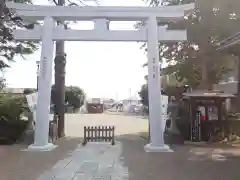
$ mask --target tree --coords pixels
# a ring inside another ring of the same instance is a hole
[[[25,88],[23,92],[24,96],[25,95],[31,94],[36,92],[36,89],[32,88]]]
[[[0,30],[0,69],[3,68],[10,67],[5,62],[5,60],[12,61],[14,60],[15,55],[21,55],[23,58],[23,55],[27,55],[32,54],[36,49],[37,51],[37,44],[32,42],[27,41],[21,42],[14,40],[13,33],[12,35],[12,30],[17,27],[22,28],[32,28],[35,26],[32,24],[28,24],[23,21],[13,13],[9,11],[4,2],[1,13]],[[15,2],[24,2],[28,3],[31,1],[27,0],[23,1],[24,0],[15,0]]]
[[[85,98],[85,94],[83,90],[81,88],[74,86],[68,86],[70,87],[66,87],[65,97],[65,101],[75,109],[75,110],[78,109],[84,105]]]
[[[6,86],[6,81],[4,77],[0,77],[0,90],[4,89]]]
[[[141,102],[144,106],[149,107],[148,91],[148,86],[149,85],[145,84],[144,85],[143,84],[139,93],[140,99],[141,97]]]
[[[72,86],[66,87],[66,85],[64,89],[65,95],[65,100],[64,105],[67,104],[70,106],[72,106],[75,110],[79,108],[84,105],[85,98],[86,96],[84,90],[76,86]],[[57,102],[58,104],[57,98],[58,98],[57,94],[58,92],[55,85],[52,86],[51,95],[51,100],[54,105],[56,105]]]
[[[162,93],[161,94],[170,96],[174,96],[176,95],[178,96],[182,93],[180,92],[184,92],[184,90],[185,90],[183,86],[182,87],[178,87],[168,86],[160,92]],[[144,106],[149,107],[148,89],[148,84],[144,84],[143,86],[142,84],[140,91],[138,93],[141,99],[141,102]]]
[[[232,34],[240,29],[239,21],[236,17],[240,14],[238,8],[240,4],[240,1],[231,0],[227,1],[217,0],[211,0],[207,1],[201,0],[197,0],[195,10],[188,14],[183,21],[177,22],[169,22],[168,29],[179,29],[186,28],[188,33],[188,42],[166,43],[160,45],[160,57],[166,59],[168,63],[173,64],[165,72],[169,74],[174,73],[176,76],[178,81],[184,81],[193,87],[199,86],[204,89],[211,88],[213,83],[217,83],[221,79],[223,75],[232,70],[232,63],[230,63],[236,59],[226,53],[216,51],[216,42]],[[165,5],[174,5],[188,3],[192,0],[169,0],[164,2]],[[159,5],[159,1],[151,1],[153,7]]]
[[[16,55],[21,55],[23,58],[25,54],[26,55],[32,54],[33,52],[37,50],[37,45],[36,43],[27,41],[21,42],[14,40],[13,34],[12,33],[13,29],[17,27],[20,28],[32,28],[35,26],[32,24],[28,24],[23,21],[13,13],[9,11],[10,10],[6,7],[5,0],[1,0],[0,5],[0,71],[4,70],[6,68],[10,67],[7,62],[10,61],[14,61],[15,54]],[[16,0],[14,2],[25,3],[29,3],[32,1],[28,0]],[[5,86],[5,79],[2,77],[0,81],[1,87]]]

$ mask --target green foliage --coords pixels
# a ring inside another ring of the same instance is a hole
[[[16,140],[20,139],[24,131],[26,130],[28,121],[25,121],[21,120],[21,114],[23,113],[24,99],[26,97],[20,96],[14,96],[11,94],[5,94],[0,96],[0,143],[9,144],[15,143],[17,141]]]
[[[183,94],[186,90],[187,89],[183,86],[178,87],[174,86],[166,86],[162,91],[161,93],[170,97],[170,96],[174,96],[178,99],[180,99],[182,96],[182,92]],[[142,85],[141,89],[138,94],[139,94],[140,98],[141,98],[141,102],[144,106],[149,107],[148,89],[148,88],[147,84],[143,84],[145,85]]]
[[[25,96],[23,98],[23,107],[26,112],[30,112],[30,110],[28,106],[26,95],[32,94],[32,93],[36,92],[36,89],[32,88],[25,88],[23,92],[23,93]]]
[[[36,92],[36,89],[32,88],[25,88],[23,92],[24,95],[32,94],[32,93]]]
[[[24,101],[24,97],[14,96],[16,97],[6,94],[8,95],[1,95],[0,98],[0,118],[9,121],[14,121],[19,120],[21,115],[23,111]]]
[[[66,87],[65,96],[65,100],[69,105],[73,106],[74,109],[77,109],[81,107],[82,106],[83,106],[85,98],[85,94],[83,90],[81,88],[74,86],[68,86],[70,87]]]
[[[84,104],[85,96],[86,96],[83,90],[83,89],[80,88],[76,86],[68,86],[70,87],[65,87],[65,103],[68,103],[68,105],[74,107],[72,108],[77,109],[79,108]],[[56,92],[55,85],[52,86],[51,97],[52,103],[55,104],[57,103],[56,97]]]
[[[240,1],[232,0],[225,1],[221,0],[196,0],[196,4],[195,8],[191,13],[187,14],[184,20],[179,22],[169,22],[168,29],[187,29],[188,41],[184,42],[170,43],[161,43],[160,48],[160,59],[166,59],[168,63],[173,65],[167,70],[166,74],[170,74],[174,73],[179,82],[184,82],[192,87],[197,87],[200,83],[209,88],[213,83],[218,83],[221,78],[234,68],[228,65],[234,60],[234,57],[229,55],[225,52],[216,51],[216,43],[240,30],[240,25],[239,21],[240,9],[239,11]],[[173,5],[184,4],[195,1],[187,0],[168,0],[163,4],[168,5]],[[160,1],[156,0],[151,0],[151,6],[158,6]]]
[[[143,84],[139,93],[140,99],[141,97],[141,102],[144,106],[148,107],[149,106],[148,91],[148,86],[149,85],[145,84],[144,85]]]
[[[13,61],[15,56],[16,55],[20,55],[22,56],[31,54],[35,51],[37,50],[37,44],[33,42],[27,41],[21,42],[14,40],[13,34],[12,33],[13,29],[18,28],[33,28],[33,24],[28,24],[22,21],[21,18],[17,17],[14,13],[10,12],[9,10],[4,3],[5,2],[1,2],[2,5],[0,9],[0,18],[1,16],[0,25],[0,70],[10,66],[6,63],[6,59],[8,61]],[[28,0],[16,0],[14,2],[25,3],[29,3],[32,1]]]
[[[4,89],[6,86],[6,80],[2,77],[0,77],[0,90]]]

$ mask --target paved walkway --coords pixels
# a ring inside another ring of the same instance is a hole
[[[37,152],[21,151],[27,148],[28,144],[17,144],[10,146],[0,146],[0,180],[36,180],[41,174],[50,169],[60,160],[67,157],[69,152],[74,151],[81,140],[80,138],[62,138],[57,141],[58,148],[53,151],[45,152]]]
[[[59,161],[54,167],[40,176],[37,180],[128,180],[128,170],[123,164],[120,159],[121,151],[121,145],[122,144],[118,143],[114,146],[109,145],[109,143],[89,143],[85,146],[79,145],[76,150],[71,153],[69,157]]]

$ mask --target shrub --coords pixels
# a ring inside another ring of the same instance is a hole
[[[30,88],[25,88],[23,92],[24,95],[32,94],[32,93],[36,92],[36,89]]]
[[[8,95],[2,95],[4,96],[0,96],[0,117],[3,117],[9,121],[19,120],[21,115],[22,114],[24,109],[23,110],[24,104],[24,98],[26,97],[20,96],[22,97],[17,96],[13,97]]]
[[[69,107],[73,107],[75,111],[77,109],[78,109],[84,105],[85,98],[85,94],[83,90],[83,89],[80,88],[76,86],[68,86],[70,87],[65,87],[65,102],[68,106]],[[58,104],[57,98],[58,98],[57,94],[57,90],[55,85],[52,86],[51,95],[51,100],[52,104],[56,105],[57,102]]]
[[[69,86],[71,87],[66,87],[65,96],[65,101],[71,106],[75,109],[77,109],[81,107],[82,106],[83,106],[85,98],[85,94],[83,90],[81,88],[73,86]]]
[[[8,95],[4,95],[0,96],[0,138],[1,142],[8,143],[13,143],[18,139],[19,139],[25,130],[28,122],[26,121],[21,120],[21,114],[23,113],[24,97],[14,96],[10,96],[7,94]]]

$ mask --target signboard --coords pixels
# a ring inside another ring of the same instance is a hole
[[[33,94],[26,95],[26,99],[27,99],[28,106],[30,110],[33,114],[33,120],[36,121],[36,113],[37,99],[38,95],[37,92],[35,93],[31,93]],[[53,115],[51,114],[49,114],[49,120],[52,120],[53,119]]]
[[[215,106],[209,106],[208,109],[208,120],[211,120],[209,121],[214,120],[218,120],[218,108]]]
[[[33,94],[26,95],[26,99],[27,99],[28,106],[30,110],[33,114],[33,120],[36,121],[36,112],[37,98],[37,92],[35,93],[31,93]]]
[[[33,94],[26,95],[26,99],[27,99],[28,106],[31,112],[37,111],[36,110],[37,98],[37,92],[35,93],[31,93]]]
[[[191,125],[191,140],[195,142],[197,142],[201,141],[201,114],[199,110],[196,114],[196,116],[195,116],[193,121]]]
[[[162,114],[163,122],[162,120],[163,124],[163,127],[162,125],[163,129],[163,133],[165,130],[166,122],[168,118],[168,111],[167,113],[168,107],[168,96],[164,95],[161,95],[162,101]]]

